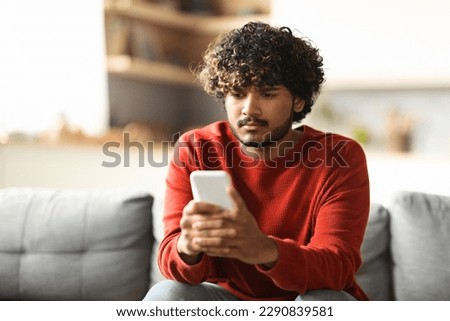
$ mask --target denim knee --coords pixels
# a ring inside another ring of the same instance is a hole
[[[299,295],[296,299],[296,301],[357,301],[354,297],[348,293],[344,291],[329,290],[325,289],[318,290],[311,290],[302,295]]]
[[[191,300],[191,297],[195,297],[195,287],[191,285],[175,281],[169,280],[165,280],[155,284],[149,291],[143,300],[156,301],[187,301]]]
[[[143,300],[154,301],[203,301],[220,300],[218,301],[227,300],[237,300],[237,298],[219,286],[208,282],[197,285],[193,285],[171,280],[164,280],[154,285],[147,294]]]

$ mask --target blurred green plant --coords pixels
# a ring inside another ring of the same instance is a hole
[[[368,131],[365,127],[359,126],[358,126],[354,128],[352,132],[352,137],[358,142],[363,145],[367,144],[370,140],[370,136]]]

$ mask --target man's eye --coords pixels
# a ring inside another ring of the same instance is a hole
[[[241,92],[232,92],[231,95],[235,98],[243,98],[245,95]]]
[[[275,96],[275,93],[271,92],[263,92],[262,95],[264,98],[271,98]]]

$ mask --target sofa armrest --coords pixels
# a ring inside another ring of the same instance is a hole
[[[381,204],[373,203],[371,205],[368,223],[365,233],[363,243],[361,248],[362,264],[356,275],[357,282],[368,296],[370,300],[392,300],[391,263],[390,255],[389,212]]]

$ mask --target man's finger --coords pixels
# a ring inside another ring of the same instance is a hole
[[[222,210],[224,209],[217,205],[205,202],[203,202],[191,200],[186,206],[184,209],[184,214],[189,215],[201,214],[205,214],[218,213],[224,211]]]

